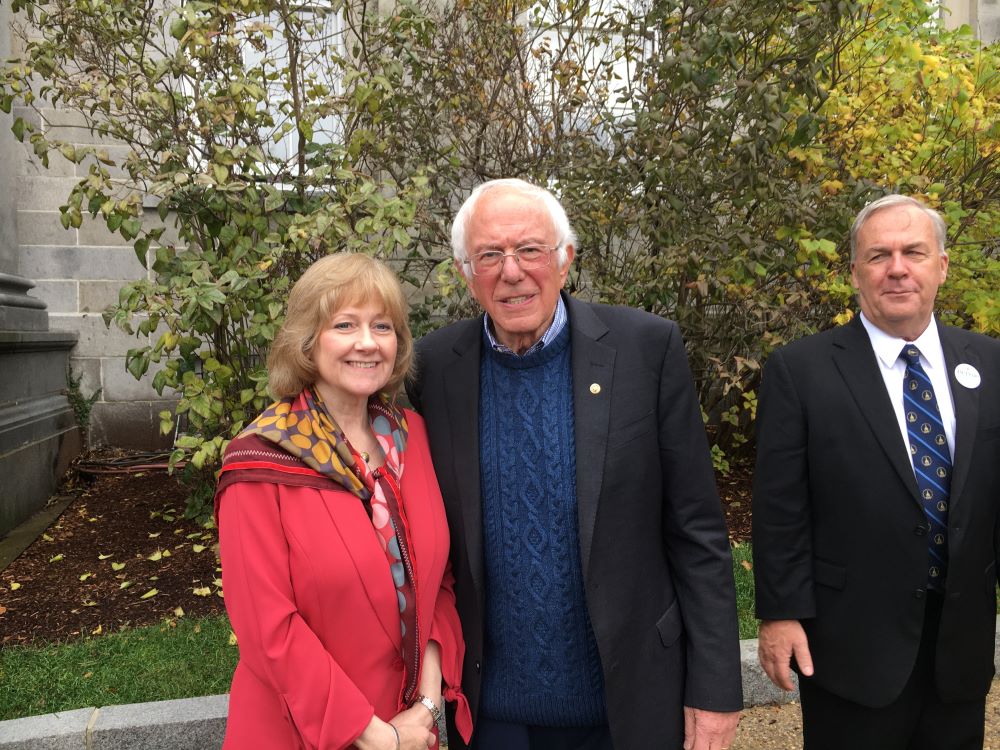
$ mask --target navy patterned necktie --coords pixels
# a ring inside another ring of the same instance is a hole
[[[948,514],[952,466],[948,444],[936,397],[931,383],[919,361],[920,352],[914,345],[905,345],[900,356],[906,363],[903,400],[910,452],[916,479],[924,511],[929,523],[929,559],[928,584],[930,588],[943,591],[948,561]]]

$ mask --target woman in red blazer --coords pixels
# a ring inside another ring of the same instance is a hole
[[[411,411],[397,409],[393,399],[411,368],[413,350],[404,295],[396,277],[383,264],[365,255],[340,254],[323,258],[307,270],[291,291],[286,322],[277,335],[268,363],[271,392],[279,399],[232,441],[226,451],[216,496],[226,607],[240,646],[240,661],[233,676],[225,749],[345,748],[403,750],[437,747],[436,724],[444,700],[456,701],[460,734],[471,734],[471,718],[459,685],[464,649],[448,564],[449,538],[441,496],[432,467],[423,420]]]

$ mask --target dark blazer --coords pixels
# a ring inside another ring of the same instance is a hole
[[[737,623],[730,551],[703,426],[681,336],[675,323],[640,311],[584,303],[565,296],[571,333],[580,552],[588,610],[600,653],[611,733],[615,748],[680,747],[683,730],[682,704],[722,712],[742,708]],[[483,324],[482,318],[459,322],[426,336],[417,343],[418,377],[408,392],[415,407],[424,414],[451,531],[455,592],[467,647],[462,685],[476,718],[479,703],[484,633],[484,589],[479,462],[479,387]]]
[[[914,665],[922,630],[928,552],[927,529],[909,456],[870,341],[859,317],[847,325],[797,341],[771,354],[764,369],[757,419],[758,450],[753,499],[753,532],[758,618],[802,620],[814,662],[816,683],[832,693],[869,707],[886,706],[899,695]],[[936,655],[936,683],[942,699],[949,701],[978,699],[987,693],[993,673],[1000,493],[1000,342],[986,336],[938,325],[956,412],[955,451],[949,517],[949,566]],[[981,385],[970,389],[956,380],[954,372],[960,362],[974,366],[982,376]]]

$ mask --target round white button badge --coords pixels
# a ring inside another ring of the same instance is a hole
[[[981,383],[981,376],[977,369],[969,364],[963,363],[956,366],[954,373],[955,377],[959,384],[967,388],[972,389],[978,388]]]

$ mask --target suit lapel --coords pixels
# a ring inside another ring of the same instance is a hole
[[[402,647],[399,613],[374,604],[378,601],[392,601],[396,598],[388,561],[378,541],[371,521],[363,509],[361,500],[347,491],[343,490],[324,493],[324,504],[330,521],[339,533],[342,544],[352,559],[370,604],[386,635],[397,649]],[[348,504],[355,508],[343,507]]]
[[[456,339],[453,345],[454,359],[444,371],[444,386],[452,435],[452,471],[459,498],[464,529],[464,543],[468,551],[468,558],[474,583],[481,603],[484,595],[482,537],[482,516],[479,459],[479,416],[480,364],[482,345],[482,318],[476,318]]]
[[[885,384],[869,339],[859,317],[855,317],[849,324],[836,330],[833,340],[833,361],[847,384],[848,389],[871,428],[892,466],[909,490],[914,501],[919,505],[918,490],[912,467],[908,461],[908,453],[899,428],[895,411],[887,393]]]
[[[586,304],[564,295],[571,329],[571,360],[573,387],[576,454],[576,487],[581,561],[584,580],[587,576],[597,510],[602,487],[616,352],[614,348],[599,341],[609,330]]]
[[[979,401],[979,388],[965,388],[955,379],[955,367],[960,364],[968,364],[979,369],[980,361],[975,351],[970,348],[960,346],[955,332],[939,324],[938,328],[946,365],[956,417],[956,427],[952,481],[950,492],[952,508],[959,498],[969,473],[971,457],[978,425]]]

